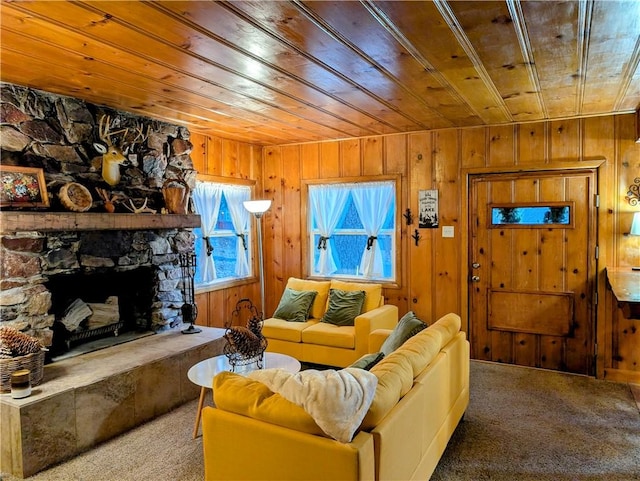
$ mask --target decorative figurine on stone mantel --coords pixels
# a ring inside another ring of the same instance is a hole
[[[162,191],[166,208],[169,214],[187,214],[190,197],[190,189],[187,183],[182,179],[177,178],[173,179],[169,179],[163,184]]]
[[[96,188],[96,191],[103,202],[103,205],[106,212],[110,213],[114,213],[116,208],[115,204],[123,200],[123,195],[118,193],[114,193],[101,188]]]

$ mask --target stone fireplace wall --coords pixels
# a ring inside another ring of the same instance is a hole
[[[1,82],[0,121],[1,162],[3,166],[39,167],[43,169],[51,204],[46,212],[65,212],[57,194],[62,186],[70,182],[80,183],[89,189],[94,199],[90,212],[106,215],[104,203],[96,192],[101,188],[118,199],[115,213],[131,213],[127,206],[140,207],[146,202],[148,208],[160,213],[165,208],[162,187],[166,182],[178,179],[194,188],[195,174],[190,156],[189,131],[185,128],[48,93]],[[182,321],[180,308],[184,302],[179,254],[193,250],[194,237],[191,229],[175,228],[169,229],[124,231],[22,232],[4,232],[0,237],[0,325],[10,325],[40,338],[46,346],[51,344],[54,317],[51,313],[51,294],[46,287],[49,277],[55,274],[86,272],[100,269],[127,270],[150,265],[156,274],[151,315],[152,330],[162,330],[179,325]],[[120,141],[129,161],[120,168],[121,182],[115,186],[108,185],[102,177],[100,167],[102,156],[93,145],[100,141],[98,124],[107,115],[114,130],[128,129],[119,141],[114,135],[114,144]]]

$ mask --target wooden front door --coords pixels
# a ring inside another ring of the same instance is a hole
[[[585,374],[593,374],[595,297],[596,243],[595,170],[481,175],[471,177],[470,206],[469,280],[470,284],[470,339],[473,358]]]

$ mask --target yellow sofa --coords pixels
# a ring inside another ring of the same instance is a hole
[[[351,442],[342,443],[328,437],[301,407],[268,390],[263,383],[232,373],[219,374],[213,381],[215,407],[206,407],[203,411],[203,443],[206,480],[425,480],[429,479],[469,403],[469,344],[460,328],[460,318],[455,314],[447,314],[432,325],[415,335],[371,368],[378,381],[372,403]],[[372,347],[378,350],[389,331],[379,330],[372,333]]]
[[[311,317],[306,322],[295,322],[274,318],[265,319],[262,332],[268,341],[267,351],[288,354],[303,362],[341,367],[346,367],[369,352],[369,337],[371,332],[377,329],[392,329],[398,322],[398,306],[385,305],[381,285],[334,280],[326,281],[319,281],[290,278],[286,287],[300,291],[316,291],[317,293],[310,310]],[[325,322],[320,322],[328,307],[329,290],[333,288],[345,291],[365,290],[365,298],[361,314],[355,318],[354,326],[339,326]]]

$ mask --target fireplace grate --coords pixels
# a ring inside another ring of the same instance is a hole
[[[119,322],[112,324],[93,329],[89,329],[80,331],[76,331],[72,332],[66,342],[67,349],[71,349],[71,344],[75,341],[81,340],[85,341],[92,338],[99,337],[112,332],[117,337],[120,329],[124,326],[124,321],[119,321]]]

